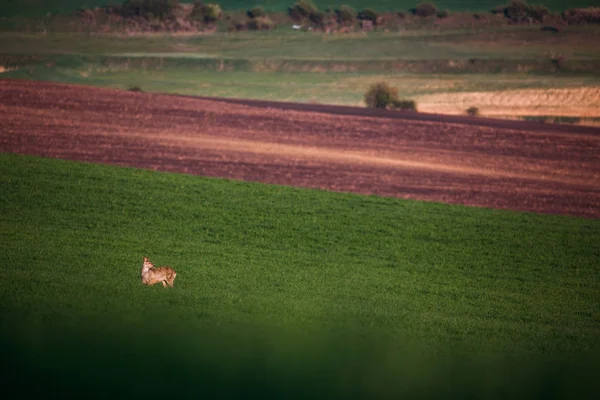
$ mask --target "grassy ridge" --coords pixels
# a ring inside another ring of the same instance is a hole
[[[599,344],[600,228],[598,221],[517,213],[254,184],[2,154],[0,158],[0,174],[3,190],[0,196],[0,262],[3,278],[0,282],[0,345],[16,382],[25,377],[40,384],[24,388],[26,392],[51,388],[101,397],[117,390],[132,394],[213,392],[233,396],[320,395],[363,398],[417,392],[427,395],[483,395],[494,390],[542,398],[549,388],[558,396],[591,391],[593,384],[586,378],[600,366],[587,354]],[[178,271],[175,290],[141,286],[138,275],[144,253],[158,264],[172,264]],[[178,386],[131,386],[131,382],[156,374],[178,381]],[[67,375],[77,383],[64,387]],[[107,383],[97,389],[100,376]]]
[[[42,16],[49,12],[54,13],[69,13],[81,8],[88,8],[123,2],[118,0],[62,0],[58,1],[40,0],[5,0],[0,5],[0,16]],[[346,4],[358,9],[369,7],[381,11],[405,11],[415,6],[420,1],[410,0],[376,0],[372,1],[358,0],[331,1],[319,0],[313,2],[323,9],[330,7],[334,7]],[[453,11],[488,11],[504,2],[499,0],[438,0],[433,3],[440,9],[447,9]],[[240,0],[222,0],[217,2],[226,10],[244,10],[254,6],[261,6],[270,11],[283,11],[293,4],[294,0],[258,0],[251,2]],[[596,3],[591,0],[574,0],[567,2],[560,0],[544,0],[543,4],[554,11],[561,11],[568,8],[590,6]],[[185,4],[193,1],[180,1]]]

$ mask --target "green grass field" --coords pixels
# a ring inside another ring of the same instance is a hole
[[[16,387],[22,378],[21,393],[52,390],[100,398],[117,393],[134,396],[169,393],[179,397],[210,393],[223,397],[341,397],[368,398],[418,393],[432,397],[508,397],[550,398],[591,396],[597,388],[593,375],[600,370],[597,355],[600,338],[600,221],[529,214],[282,187],[3,154],[0,158],[0,229],[1,233],[0,338],[5,365],[12,365],[8,381]],[[143,254],[159,265],[170,264],[179,271],[174,290],[142,286],[138,278]]]
[[[19,156],[0,153],[0,349],[6,369],[4,391],[21,396],[105,397],[320,398],[595,398],[600,363],[600,221],[482,209],[273,186]],[[120,88],[138,85],[145,91],[357,105],[369,84],[383,79],[399,89],[401,97],[510,89],[593,88],[599,86],[597,32],[594,27],[572,28],[554,37],[535,26],[487,30],[412,31],[329,36],[280,30],[268,33],[219,33],[209,36],[108,37],[63,32],[48,18],[23,28],[21,19],[0,19],[0,77],[43,80]],[[27,1],[0,2],[0,15],[35,17],[108,3],[101,0]],[[142,286],[138,276],[144,254],[160,265],[169,263],[179,271],[174,290]],[[407,10],[415,1],[357,1],[317,2],[321,8],[343,4],[387,10]],[[497,1],[436,0],[439,9],[484,11],[503,2]],[[250,2],[220,1],[227,11],[262,5],[269,10],[283,10],[293,3],[279,0]],[[590,5],[587,0],[543,2],[554,10]],[[549,53],[565,55],[565,68],[553,72]],[[481,60],[464,71],[448,65],[473,59]],[[413,71],[397,72],[397,63],[415,66]]]

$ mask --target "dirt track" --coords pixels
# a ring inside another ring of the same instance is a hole
[[[489,207],[600,218],[600,129],[569,127],[439,116],[390,114],[388,119],[382,111],[355,109],[360,115],[350,115],[352,108],[341,108],[339,113],[330,107],[286,105],[287,109],[274,108],[274,103],[229,102],[165,95],[138,93],[40,82],[0,80],[0,151],[246,180]]]

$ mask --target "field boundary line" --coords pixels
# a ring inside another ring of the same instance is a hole
[[[510,120],[491,118],[417,112],[411,111],[388,110],[351,106],[289,102],[205,96],[198,96],[166,93],[170,96],[193,98],[210,101],[215,101],[261,108],[273,108],[306,112],[313,112],[363,117],[395,119],[428,122],[449,123],[472,126],[476,126],[523,131],[530,133],[542,132],[546,134],[581,134],[600,138],[600,128],[591,126],[569,125],[528,121]]]

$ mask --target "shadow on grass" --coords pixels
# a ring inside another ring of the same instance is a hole
[[[34,320],[1,318],[0,347],[7,373],[4,377],[6,389],[22,398],[49,394],[64,397],[106,398],[111,396],[141,398],[159,396],[229,398],[398,398],[406,396],[428,398],[490,398],[506,397],[539,398],[591,398],[597,391],[598,358],[589,356],[551,357],[528,354],[507,357],[499,354],[485,356],[428,346],[359,335],[328,332],[282,331],[230,324],[207,327],[195,327],[163,321],[142,324],[80,319],[76,320],[57,317]]]

